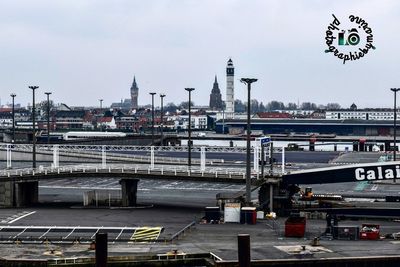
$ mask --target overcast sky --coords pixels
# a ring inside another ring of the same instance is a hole
[[[393,102],[391,87],[400,87],[400,53],[399,49],[400,1],[326,1],[218,0],[159,0],[120,0],[112,1],[90,0],[0,1],[0,85],[2,105],[10,101],[9,93],[17,93],[17,101],[24,105],[31,102],[31,92],[27,85],[38,85],[37,100],[44,100],[44,91],[52,91],[55,102],[63,102],[70,105],[99,105],[98,99],[104,99],[103,106],[129,97],[129,89],[135,74],[139,89],[139,105],[151,103],[149,92],[162,92],[167,95],[165,101],[179,103],[188,99],[184,87],[194,87],[193,98],[196,104],[207,104],[216,74],[224,100],[226,84],[225,68],[227,60],[231,57],[235,66],[235,98],[245,100],[247,88],[238,81],[242,77],[255,77],[259,79],[253,86],[252,97],[265,103],[274,100],[285,102],[302,102],[309,101],[324,104],[336,101],[346,108],[354,102],[360,107],[391,107]],[[333,14],[344,20],[352,13],[366,19],[373,31],[375,49],[360,60],[344,64],[330,53],[325,53],[325,32]]]

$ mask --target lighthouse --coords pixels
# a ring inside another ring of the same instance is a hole
[[[226,118],[233,118],[234,116],[234,68],[233,63],[231,59],[229,59],[227,63],[226,72],[227,77],[226,90],[226,99],[225,104],[226,102],[226,107],[225,114]]]

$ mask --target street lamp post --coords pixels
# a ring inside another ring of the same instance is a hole
[[[247,140],[246,161],[246,202],[247,204],[251,204],[251,181],[250,162],[250,141],[251,127],[250,122],[251,102],[250,96],[251,88],[251,83],[258,81],[256,80],[258,79],[250,78],[242,78],[240,81],[243,83],[247,84],[248,93],[247,110]]]
[[[14,144],[15,140],[15,99],[16,95],[17,94],[13,93],[9,95],[12,97],[12,141]]]
[[[167,95],[163,94],[160,94],[161,102],[161,113],[160,118],[161,116],[160,120],[161,118],[161,142],[160,140],[161,146],[165,145],[163,143],[163,125],[164,127],[163,122],[163,98]]]
[[[99,99],[100,105],[100,111],[102,109],[102,105],[103,99]]]
[[[29,86],[29,87],[32,91],[33,96],[32,107],[32,121],[33,125],[32,138],[33,149],[32,150],[32,166],[35,170],[36,166],[36,134],[35,115],[35,90],[39,88],[39,86]]]
[[[394,130],[394,139],[393,156],[393,161],[396,161],[396,149],[397,151],[396,142],[396,131],[397,113],[396,101],[397,99],[397,92],[400,91],[400,88],[391,88],[390,90],[394,92]],[[394,180],[395,182],[395,177]]]
[[[191,148],[192,144],[191,137],[191,92],[196,89],[194,88],[185,88],[186,91],[188,91],[189,95],[188,111],[189,115],[188,136],[188,166],[190,169],[191,165]]]
[[[49,145],[50,141],[50,105],[49,96],[53,93],[49,92],[45,92],[45,93],[47,96],[47,142]]]
[[[154,145],[154,95],[157,93],[153,92],[150,92],[152,93],[148,93],[152,96],[152,126],[151,130],[152,134],[152,145]]]

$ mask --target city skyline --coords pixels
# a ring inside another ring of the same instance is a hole
[[[34,2],[27,1],[2,2],[0,12],[0,28],[2,59],[0,66],[3,78],[0,82],[2,104],[10,102],[9,93],[17,93],[16,101],[25,105],[32,100],[28,85],[40,85],[37,94],[38,100],[45,100],[44,91],[51,91],[54,102],[63,102],[73,106],[97,106],[99,99],[104,99],[104,107],[128,97],[133,75],[140,81],[141,96],[139,106],[151,102],[148,92],[166,93],[165,103],[186,101],[185,87],[197,88],[193,96],[198,104],[205,105],[209,102],[210,85],[216,76],[225,77],[226,61],[231,57],[235,65],[235,99],[246,100],[246,87],[238,81],[243,77],[255,77],[259,79],[252,88],[252,97],[265,103],[270,101],[327,103],[336,102],[346,107],[355,101],[360,108],[392,107],[393,97],[389,89],[398,85],[395,63],[400,57],[397,53],[395,27],[400,21],[396,13],[400,6],[397,1],[348,1],[329,3],[322,1],[253,1],[183,1],[122,1],[117,4],[105,1],[44,1]],[[332,19],[332,14],[339,18],[345,18],[352,14],[361,16],[368,22],[373,31],[376,50],[370,51],[366,57],[344,65],[332,55],[325,53],[325,32]],[[226,81],[221,78],[220,87],[224,102],[226,94]]]

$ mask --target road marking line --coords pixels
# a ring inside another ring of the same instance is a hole
[[[8,222],[8,224],[11,224],[23,218],[33,214],[37,212],[35,211],[31,211],[33,212],[27,213],[16,218]]]
[[[376,184],[375,183],[371,189],[371,191],[376,191],[378,189],[379,185]]]

